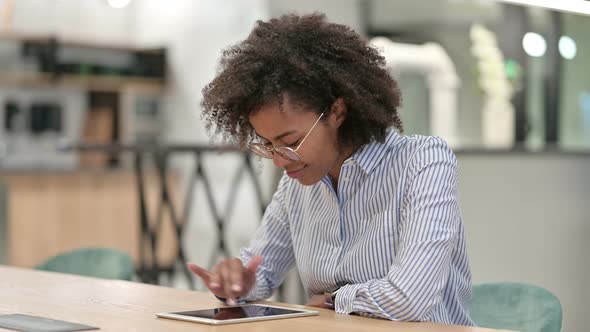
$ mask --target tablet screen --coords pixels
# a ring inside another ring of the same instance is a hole
[[[280,308],[256,305],[244,305],[236,307],[229,307],[190,311],[180,312],[175,312],[174,314],[178,315],[219,320],[224,320],[245,318],[264,317],[289,314],[301,313],[302,311]]]

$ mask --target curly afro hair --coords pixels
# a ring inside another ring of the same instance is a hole
[[[214,80],[203,89],[202,116],[209,131],[215,127],[215,134],[222,134],[224,139],[244,147],[256,135],[249,121],[249,115],[267,102],[277,99],[282,108],[284,94],[288,94],[290,99],[307,106],[318,114],[333,104],[337,98],[343,98],[347,108],[347,115],[338,132],[340,145],[356,148],[372,141],[384,141],[387,128],[393,125],[401,132],[402,124],[397,112],[401,98],[397,84],[385,68],[385,59],[360,36],[347,26],[327,22],[325,15],[316,13],[302,16],[290,14],[266,22],[258,21],[247,39],[225,50],[220,61],[220,71]]]

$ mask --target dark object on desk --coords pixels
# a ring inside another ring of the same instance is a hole
[[[9,314],[7,315],[0,315],[0,327],[18,331],[31,332],[67,332],[80,331],[99,330],[99,328],[86,325],[47,318],[43,317],[19,314]]]

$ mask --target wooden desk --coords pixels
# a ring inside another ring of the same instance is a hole
[[[219,305],[218,301],[209,293],[195,292],[124,281],[104,280],[10,267],[0,266],[0,314],[20,313],[48,317],[100,327],[102,331],[132,332],[163,331],[268,331],[276,332],[303,331],[307,332],[320,331],[399,331],[422,332],[428,331],[447,332],[476,332],[493,331],[488,329],[442,325],[427,323],[402,323],[356,316],[335,314],[333,310],[319,309],[319,316],[288,319],[222,326],[214,326],[157,318],[155,312],[177,311],[206,308]],[[288,305],[297,308],[302,306]]]

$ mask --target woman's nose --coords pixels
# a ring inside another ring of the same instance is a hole
[[[276,167],[280,168],[285,169],[286,165],[290,164],[292,161],[280,156],[278,153],[274,152],[273,155],[273,162]]]

